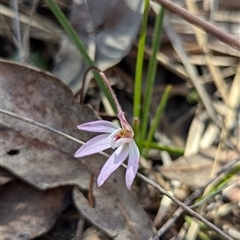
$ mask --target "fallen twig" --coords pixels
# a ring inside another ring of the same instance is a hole
[[[203,29],[204,30],[210,35],[238,50],[240,49],[240,41],[236,39],[231,35],[217,27],[203,19],[197,16],[192,14],[188,11],[172,2],[168,0],[154,0],[159,3],[167,10],[178,15],[188,22],[194,25]]]

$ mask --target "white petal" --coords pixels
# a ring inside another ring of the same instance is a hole
[[[111,147],[111,140],[112,139],[108,138],[109,134],[102,134],[100,135],[95,137],[91,139],[78,149],[74,156],[75,157],[77,158],[86,156],[94,154],[102,151]]]
[[[114,144],[115,148],[117,148],[122,145],[124,144],[128,144],[132,142],[134,140],[130,138],[121,138],[115,141],[115,146]]]
[[[128,145],[124,145],[120,147],[110,156],[110,157],[104,165],[103,168],[102,168],[97,180],[98,186],[101,186],[106,180],[124,161],[127,157],[129,153],[129,149]]]
[[[120,127],[113,123],[108,121],[102,120],[97,120],[99,121],[88,122],[77,126],[78,129],[81,130],[92,132],[110,133],[111,133],[117,129],[120,129]]]
[[[137,172],[138,168],[139,158],[140,160],[140,155],[139,150],[134,140],[129,144],[129,154],[128,165],[126,173],[126,186],[130,189]]]

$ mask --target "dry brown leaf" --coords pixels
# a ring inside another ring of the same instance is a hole
[[[143,5],[143,0],[116,0],[112,1],[104,0],[89,0],[85,1],[73,1],[70,18],[71,22],[87,49],[91,58],[94,60],[96,66],[103,71],[116,64],[121,61],[124,56],[129,52],[136,37],[139,31],[140,25],[142,19]],[[86,67],[77,49],[69,39],[65,37],[62,42],[58,56],[56,58],[56,65],[53,73],[60,78],[75,93],[79,91],[81,87],[82,79],[86,69]]]
[[[119,235],[138,237],[135,239],[144,239],[152,234],[152,225],[151,221],[125,185],[125,171],[121,168],[114,172],[114,173],[101,188],[96,187],[96,178],[106,158],[98,154],[80,159],[74,159],[73,155],[79,147],[78,144],[54,133],[13,118],[0,114],[2,121],[9,127],[2,127],[1,131],[6,140],[0,165],[22,179],[39,188],[44,189],[51,188],[57,186],[73,184],[77,185],[82,189],[86,189],[90,183],[89,174],[94,175],[93,194],[98,207],[87,209],[86,204],[82,199],[74,195],[75,202],[79,209],[89,221],[93,218],[95,226],[102,229],[102,222],[100,217],[92,218],[94,214],[102,216],[107,212],[120,214],[113,214],[105,221],[105,232],[113,222],[117,223],[121,217],[121,228],[117,227],[115,233]],[[81,123],[97,119],[97,117],[92,109],[86,106],[84,107],[75,102],[71,92],[56,78],[43,72],[13,63],[1,61],[1,83],[2,89],[1,100],[3,109],[13,112],[37,121],[84,141],[92,137],[91,133],[77,131],[76,126]],[[10,151],[17,154],[10,155],[6,153]],[[119,204],[115,205],[117,197]]]
[[[12,129],[2,127],[0,130],[0,135],[2,135],[5,141],[2,144],[1,165],[24,180],[32,184],[41,189],[46,189],[66,185],[77,185],[83,189],[88,187],[89,178],[89,174],[86,170],[86,167],[78,160],[64,151],[56,147],[33,138],[27,137]]]
[[[138,203],[131,195],[127,194],[123,194],[124,188],[121,184],[114,191],[114,196],[113,193],[113,189],[109,186],[101,190],[101,193],[96,187],[93,192],[95,199],[94,209],[91,207],[88,201],[82,193],[77,189],[74,190],[74,198],[76,206],[79,210],[84,216],[88,216],[91,223],[99,228],[112,238],[119,240],[125,239],[126,240],[137,239],[135,240],[147,239],[151,236],[152,230],[150,224],[150,218],[140,209],[142,208]],[[104,194],[104,198],[100,196]]]
[[[172,179],[176,179],[194,189],[198,188],[205,184],[208,180],[210,176],[213,164],[214,158],[215,160],[217,150],[216,147],[212,147],[201,151],[195,154],[184,157],[181,157],[174,161],[171,165],[165,166],[160,167],[161,174],[168,178]],[[229,160],[235,158],[237,153],[233,151],[228,152],[230,153],[221,154],[221,159],[219,160],[224,162],[224,164]]]
[[[1,190],[0,205],[1,213],[0,218],[1,240],[20,239],[32,239],[45,233],[52,228],[53,225],[62,212],[67,206],[70,203],[69,188],[65,187],[57,188],[45,191],[41,191],[37,190],[22,182],[18,181],[14,181],[5,186],[2,192]]]
[[[73,157],[74,152],[79,148],[79,144],[73,142],[59,135],[5,115],[1,115],[2,121],[18,131],[20,135],[14,132],[9,133],[6,144],[5,154],[3,154],[0,165],[10,171],[39,188],[44,189],[71,183],[78,184],[81,188],[88,179],[89,171],[99,173],[97,167],[92,169],[85,165],[83,160],[78,160]],[[81,106],[75,102],[72,93],[57,79],[41,71],[37,71],[32,69],[15,64],[4,61],[0,62],[2,74],[1,82],[2,90],[1,98],[2,108],[7,110],[40,122],[48,126],[61,131],[82,140],[87,140],[87,133],[82,133],[76,129],[77,125],[85,121],[89,121],[97,118],[90,108]],[[14,145],[17,141],[23,148],[20,157],[28,152],[28,158],[24,158],[25,160],[18,161],[18,167],[15,166],[17,156],[10,156],[6,153],[12,149],[16,149]],[[51,158],[47,158],[48,163],[41,160],[47,152],[46,150],[40,158],[34,158],[38,143],[40,147],[39,154],[42,149],[47,149],[51,147],[49,154],[53,154]],[[30,166],[34,169],[38,169],[32,176],[28,171]],[[34,151],[30,152],[29,146],[34,139],[35,143],[32,147]],[[33,179],[37,171],[39,177],[37,181]],[[35,160],[34,165],[30,160],[31,158]],[[55,181],[52,181],[54,177],[53,172],[55,175]],[[69,160],[71,158],[72,166]]]

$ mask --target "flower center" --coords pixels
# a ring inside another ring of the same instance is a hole
[[[132,137],[132,132],[131,132],[126,129],[123,129],[119,131],[115,136],[115,140],[117,140],[121,138],[132,138],[133,136]]]

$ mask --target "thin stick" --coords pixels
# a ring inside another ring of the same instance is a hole
[[[225,32],[219,28],[210,23],[203,19],[192,14],[188,11],[172,2],[168,0],[154,0],[156,1],[162,5],[163,7],[169,11],[178,15],[188,22],[194,25],[203,29],[209,34],[212,36],[238,50],[240,49],[240,41],[236,39],[231,35]]]
[[[207,226],[213,230],[217,233],[222,237],[223,237],[227,240],[233,240],[233,238],[232,238],[220,229],[203,217],[194,211],[176,198],[174,197],[159,185],[156,183],[148,179],[144,176],[138,173],[137,172],[137,176],[143,180],[148,183],[155,188],[168,197],[178,205],[181,207],[178,211],[184,211],[180,209],[182,208],[183,209],[192,216],[204,223]],[[158,240],[159,238],[158,232],[148,240]]]
[[[72,137],[69,135],[57,130],[50,127],[34,120],[24,117],[14,113],[8,111],[0,108],[0,113],[2,113],[7,115],[18,119],[28,123],[39,127],[47,130],[51,132],[53,132],[60,135],[73,141],[82,144],[84,144],[84,142],[73,137]]]
[[[169,193],[159,185],[155,182],[147,178],[143,175],[137,172],[137,176],[141,179],[155,188],[168,197],[187,212],[192,216],[203,222],[204,224],[216,232],[227,240],[233,240],[233,239],[220,229],[194,211]],[[85,143],[81,141],[66,134],[47,126],[43,124],[25,117],[23,117],[19,115],[0,108],[0,113],[3,113],[12,117],[19,119],[23,121],[40,127],[58,134],[78,143],[84,144]],[[99,155],[100,154],[108,158],[109,158],[109,155],[103,152],[99,152]],[[127,170],[127,166],[124,164],[121,165]],[[150,239],[158,239],[157,234],[156,237]]]

